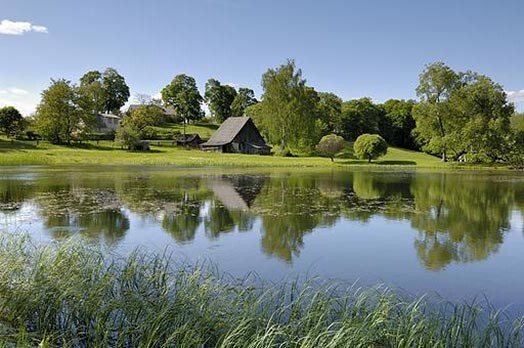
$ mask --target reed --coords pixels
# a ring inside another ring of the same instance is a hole
[[[311,280],[305,283],[291,282],[269,284],[253,278],[237,279],[218,273],[206,265],[183,265],[169,255],[151,255],[138,251],[125,258],[110,255],[95,247],[87,246],[76,238],[62,243],[41,245],[25,235],[4,233],[0,238],[0,346],[87,347],[353,347],[522,347],[523,319],[513,320],[488,305],[450,303],[427,297],[413,298],[381,286],[366,289],[353,287],[345,290],[340,283]]]

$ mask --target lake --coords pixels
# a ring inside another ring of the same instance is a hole
[[[368,285],[381,282],[403,289],[412,294],[437,293],[449,299],[462,300],[485,295],[497,306],[511,304],[514,311],[524,314],[524,172],[455,171],[443,172],[388,169],[359,169],[328,171],[305,169],[269,171],[207,168],[193,169],[81,167],[72,169],[53,169],[37,168],[5,169],[0,172],[0,233],[26,232],[39,241],[60,241],[70,236],[78,236],[90,243],[98,244],[106,251],[124,255],[137,248],[147,252],[169,252],[182,262],[211,262],[220,270],[241,277],[253,272],[263,279],[271,281],[300,277],[320,277]]]

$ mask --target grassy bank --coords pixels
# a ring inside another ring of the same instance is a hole
[[[288,284],[270,285],[247,279],[242,281],[218,276],[199,267],[175,266],[164,256],[147,257],[138,253],[125,260],[108,260],[99,251],[74,241],[60,245],[36,246],[27,237],[5,234],[0,240],[0,345],[80,347],[173,347],[450,347],[522,347],[522,321],[507,323],[501,313],[490,311],[487,307],[431,303],[424,299],[407,299],[383,288],[343,290],[338,284],[314,284],[304,285]]]
[[[37,145],[33,142],[12,142],[5,139],[0,139],[0,166],[45,165],[53,166],[60,165],[75,165],[79,164],[92,165],[138,165],[177,166],[194,167],[198,166],[273,167],[343,167],[349,165],[367,165],[367,161],[358,160],[353,157],[350,143],[332,164],[328,158],[314,157],[287,158],[283,157],[213,153],[196,150],[189,150],[172,146],[170,141],[158,142],[153,140],[151,152],[132,152],[123,150],[111,142],[92,142],[70,146],[59,146],[41,142]],[[429,168],[439,168],[447,166],[436,158],[423,153],[396,148],[390,148],[387,155],[374,162],[372,165],[384,165],[413,166]]]

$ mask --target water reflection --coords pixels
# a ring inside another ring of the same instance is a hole
[[[510,229],[512,212],[516,210],[524,213],[524,177],[515,174],[480,175],[471,173],[392,173],[357,171],[313,174],[282,173],[267,175],[199,175],[149,172],[145,174],[129,173],[37,175],[29,181],[16,175],[0,177],[0,215],[16,215],[24,204],[33,206],[47,233],[57,240],[78,233],[91,240],[116,246],[124,238],[132,223],[130,213],[137,217],[153,221],[180,244],[191,243],[200,231],[211,240],[220,239],[221,235],[233,232],[261,233],[261,250],[267,255],[289,263],[300,256],[306,235],[333,226],[343,226],[351,234],[352,222],[367,223],[378,217],[393,221],[407,221],[417,233],[413,237],[413,245],[421,263],[429,270],[439,270],[452,263],[465,263],[483,260],[497,252],[504,241],[505,233]]]

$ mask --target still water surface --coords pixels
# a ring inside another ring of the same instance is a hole
[[[416,294],[435,292],[452,299],[468,299],[476,295],[485,295],[496,305],[513,304],[513,310],[524,313],[524,174],[515,172],[440,172],[355,170],[351,171],[317,172],[306,170],[237,173],[219,169],[153,169],[91,168],[51,170],[29,168],[24,170],[5,170],[0,173],[0,233],[27,232],[42,241],[61,240],[72,235],[77,235],[110,251],[125,254],[138,247],[148,252],[171,252],[182,261],[212,261],[221,270],[240,277],[254,271],[264,279],[275,281],[285,278],[307,275],[338,279],[364,285],[384,282]]]

